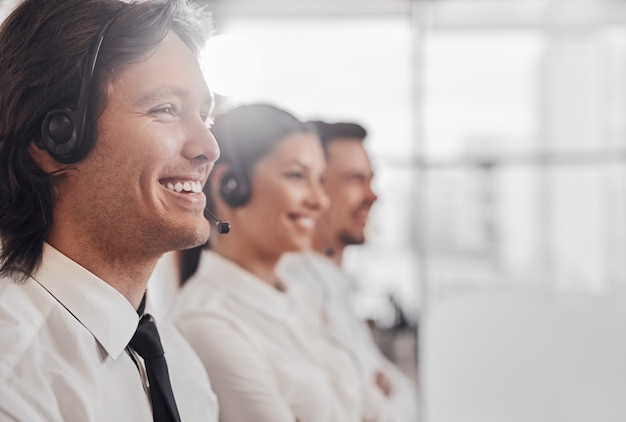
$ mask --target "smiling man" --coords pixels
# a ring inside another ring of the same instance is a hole
[[[128,3],[114,0],[24,0],[2,24],[0,39],[0,224],[0,420],[37,421],[178,421],[217,421],[217,403],[201,363],[176,330],[164,325],[157,328],[151,316],[144,314],[146,285],[154,266],[164,253],[206,243],[211,229],[202,214],[207,200],[201,190],[220,152],[207,126],[213,102],[197,61],[205,38],[206,14],[180,1]]]
[[[329,210],[321,217],[317,225],[318,229],[318,235],[316,239],[316,248],[332,258],[337,264],[341,264],[344,250],[347,246],[363,244],[365,240],[365,229],[368,219],[370,210],[377,198],[371,187],[371,183],[374,176],[369,158],[363,146],[363,142],[367,133],[362,126],[352,123],[341,123],[329,124],[322,122],[314,122],[325,150],[327,161],[327,167],[324,177],[323,185],[331,201]]]

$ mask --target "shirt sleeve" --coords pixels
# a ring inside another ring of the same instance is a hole
[[[285,399],[279,391],[276,379],[268,365],[265,356],[255,348],[253,342],[240,330],[227,320],[215,315],[193,315],[178,320],[177,325],[201,359],[206,369],[213,387],[218,397],[221,422],[253,421],[258,422],[294,422],[296,418]]]

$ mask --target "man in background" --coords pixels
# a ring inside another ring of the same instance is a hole
[[[281,261],[281,274],[287,281],[302,284],[319,293],[324,305],[321,309],[320,317],[330,339],[348,349],[362,371],[367,383],[371,383],[375,392],[383,397],[388,406],[388,413],[394,422],[412,422],[417,420],[417,393],[413,381],[380,352],[366,323],[358,318],[353,309],[350,299],[350,289],[353,282],[341,266],[345,248],[350,245],[359,245],[365,243],[365,229],[371,208],[377,198],[371,187],[373,176],[372,166],[363,144],[367,134],[364,128],[354,123],[328,123],[318,121],[309,123],[315,127],[326,153],[327,166],[324,174],[323,185],[330,199],[330,208],[320,218],[316,226],[315,250],[289,255]]]

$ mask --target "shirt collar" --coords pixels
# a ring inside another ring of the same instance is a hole
[[[194,277],[201,283],[206,282],[210,283],[211,287],[228,293],[237,300],[254,309],[258,312],[277,320],[283,320],[288,316],[290,305],[290,288],[285,292],[281,292],[263,281],[237,264],[210,250],[203,250],[197,272]]]
[[[78,320],[97,340],[111,357],[115,360],[121,354],[134,334],[138,325],[139,316],[132,305],[125,297],[108,284],[48,244],[44,242],[42,261],[40,268],[32,277]]]

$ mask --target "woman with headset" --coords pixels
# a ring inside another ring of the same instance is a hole
[[[258,422],[361,422],[365,420],[363,390],[358,371],[348,353],[327,340],[319,329],[319,302],[299,293],[296,286],[288,286],[276,276],[276,266],[283,253],[303,250],[311,246],[315,222],[328,205],[328,199],[320,184],[325,165],[324,153],[318,137],[301,122],[286,111],[264,104],[254,104],[236,108],[216,117],[212,131],[220,145],[221,155],[205,188],[209,209],[221,219],[231,222],[233,228],[228,235],[211,236],[210,248],[201,251],[197,270],[183,287],[175,302],[172,315],[176,324],[203,361],[219,400],[221,422],[253,421]]]

